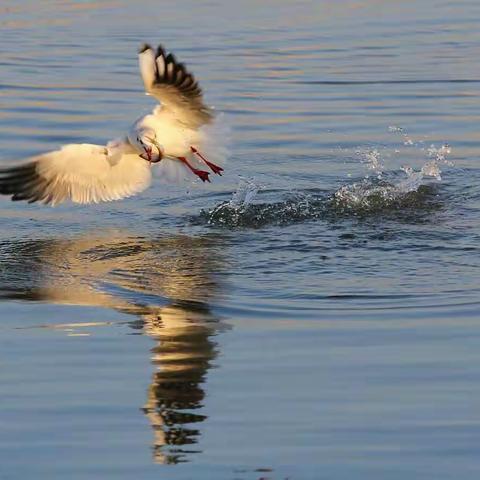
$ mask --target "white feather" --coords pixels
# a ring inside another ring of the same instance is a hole
[[[165,58],[164,60],[163,56],[159,56],[156,61],[159,75],[160,78],[163,77],[163,76],[165,72]],[[152,53],[153,55],[153,52]]]
[[[139,66],[141,74],[146,90],[150,90],[155,80],[155,53],[150,49],[148,49],[143,52],[139,54]]]
[[[205,125],[199,129],[198,136],[198,150],[206,155],[209,160],[221,166],[225,164],[229,153],[229,149],[231,141],[231,128],[227,119],[223,113],[217,115],[213,122]]]
[[[167,67],[168,78],[169,77],[171,77],[174,69],[174,67],[173,63],[169,63]]]
[[[149,163],[132,153],[124,153],[113,157],[108,155],[108,150],[102,146],[86,144],[69,144],[56,151],[50,152],[34,159],[38,175],[50,182],[46,187],[49,200],[47,203],[54,205],[69,199],[73,202],[82,204],[116,200],[131,196],[144,190],[150,185],[151,175]]]

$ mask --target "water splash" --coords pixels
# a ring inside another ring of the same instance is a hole
[[[341,187],[331,196],[330,207],[338,215],[366,216],[381,213],[395,212],[401,210],[425,210],[429,204],[433,206],[431,201],[435,196],[436,189],[431,185],[424,184],[417,172],[413,172],[407,179],[394,183],[383,181],[375,183],[365,180]]]
[[[406,164],[400,168],[400,172],[393,170],[386,173],[386,160],[390,155],[391,150],[387,150],[381,154],[378,148],[359,149],[355,151],[361,162],[367,168],[367,172],[362,180],[341,187],[333,194],[332,205],[345,212],[351,212],[356,215],[402,208],[423,205],[423,194],[427,191],[433,191],[432,182],[442,182],[442,175],[441,164],[451,166],[455,165],[447,157],[451,152],[451,148],[447,143],[437,147],[433,144],[426,150],[423,141],[415,142],[400,126],[389,126],[388,131],[402,136],[403,146],[418,147],[420,155],[428,157],[418,169]],[[409,148],[410,156],[417,152]],[[402,153],[401,150],[395,149],[395,154]],[[370,171],[374,171],[376,175],[372,178]]]
[[[406,133],[402,127],[398,126],[389,126],[388,129],[389,132],[399,134],[403,137],[403,145],[406,146],[418,146],[418,143],[414,142],[414,140]]]
[[[422,194],[428,190],[433,192],[432,185],[428,185],[429,181],[434,180],[438,182],[442,181],[440,163],[453,164],[446,158],[451,152],[450,145],[446,144],[438,148],[431,144],[427,152],[429,158],[418,171],[408,165],[402,166],[400,170],[405,174],[407,178],[399,178],[395,171],[391,172],[387,175],[378,174],[377,181],[372,181],[367,174],[362,181],[340,187],[333,195],[333,204],[345,211],[351,211],[357,214],[362,213],[384,211],[388,209],[397,209],[409,206],[418,206],[423,203]],[[375,162],[379,163],[376,155],[374,155]],[[388,127],[392,129],[401,127]],[[416,192],[419,195],[411,195]],[[370,165],[366,166],[371,169]]]
[[[284,225],[321,217],[325,208],[325,195],[321,197],[307,192],[282,192],[282,199],[276,202],[259,202],[258,198],[262,193],[266,193],[265,186],[257,183],[252,179],[242,179],[239,183],[237,189],[232,195],[231,199],[216,206],[210,210],[204,210],[200,212],[199,221],[216,226],[257,228],[268,225]]]
[[[237,208],[239,209],[247,207],[253,200],[259,191],[262,187],[260,184],[256,184],[253,178],[247,178],[241,177],[236,191],[233,193],[232,198],[228,203],[232,208]]]
[[[454,167],[454,162],[447,157],[451,154],[451,148],[449,144],[444,144],[438,148],[433,144],[431,144],[427,151],[428,156],[434,160],[431,161],[437,164],[442,163],[450,167]]]
[[[423,164],[420,170],[416,172],[410,165],[403,166],[402,169],[407,175],[407,179],[402,182],[399,187],[410,191],[419,187],[424,179],[429,177],[434,179],[439,182],[442,180],[441,174],[442,172],[440,165],[442,163],[449,166],[453,166],[453,162],[452,162],[446,158],[451,152],[451,148],[447,143],[438,148],[433,144],[427,149],[427,154],[430,160]]]
[[[229,201],[221,203],[210,210],[203,210],[196,220],[213,226],[235,228],[259,228],[271,225],[289,225],[305,221],[324,220],[334,221],[342,218],[371,216],[377,214],[395,213],[399,211],[405,216],[406,211],[424,213],[439,205],[435,202],[436,190],[432,185],[425,185],[419,172],[406,173],[408,178],[394,183],[383,180],[379,181],[366,179],[352,184],[342,186],[333,193],[317,191],[291,192],[280,192],[282,198],[275,202],[258,202],[263,192],[253,184],[246,186],[242,184]]]
[[[361,149],[356,151],[357,156],[359,156],[361,162],[366,166],[368,170],[373,172],[376,175],[377,179],[381,179],[384,169],[384,162],[382,157],[378,149],[374,148],[375,149]],[[366,176],[367,178],[371,175],[367,174]]]
[[[404,219],[407,209],[414,216],[435,209],[442,203],[438,201],[436,184],[442,180],[441,165],[454,165],[447,157],[452,152],[448,143],[437,147],[432,144],[427,150],[422,146],[419,153],[426,157],[422,166],[415,168],[409,165],[404,165],[399,169],[387,171],[385,163],[391,152],[376,148],[358,149],[354,152],[368,171],[362,179],[342,186],[332,193],[320,190],[277,192],[273,192],[276,196],[280,195],[280,200],[271,202],[262,201],[267,193],[271,197],[272,191],[268,192],[265,186],[256,183],[254,179],[241,179],[230,200],[222,203],[209,210],[203,210],[197,220],[215,226],[230,227],[257,228],[269,225],[286,225],[305,221],[323,219],[331,220],[353,216],[360,217],[401,212]],[[404,145],[419,145],[406,135],[401,127],[389,127],[389,131],[402,134]]]

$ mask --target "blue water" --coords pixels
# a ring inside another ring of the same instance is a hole
[[[480,3],[474,0],[274,2],[138,2],[18,2],[0,5],[0,160],[4,165],[73,142],[103,143],[120,135],[134,119],[151,108],[153,98],[144,96],[135,53],[141,42],[162,43],[197,74],[208,102],[224,113],[233,134],[225,176],[208,185],[166,186],[159,183],[135,198],[112,204],[50,207],[0,201],[0,479],[274,479],[477,479],[480,474],[480,287],[479,87]]]

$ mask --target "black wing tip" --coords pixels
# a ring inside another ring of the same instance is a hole
[[[0,169],[0,194],[10,196],[12,201],[26,201],[32,203],[43,200],[46,196],[46,187],[48,182],[39,176],[36,169],[36,162],[26,164],[15,167],[5,167]]]
[[[176,66],[177,66],[177,61],[175,55],[172,53],[168,53],[168,55],[166,57],[166,62],[167,64],[172,63]]]
[[[174,86],[178,88],[182,94],[191,97],[198,97],[202,95],[202,91],[193,74],[189,72],[185,64],[181,62],[179,62],[174,54],[170,52],[167,53],[164,47],[160,44],[157,48],[155,56],[156,61],[159,57],[163,57],[165,68],[160,76],[158,69],[156,73],[156,84],[165,84]],[[168,65],[173,65],[173,69],[171,72],[168,68]]]
[[[142,44],[138,51],[138,54],[141,54],[148,50],[153,50],[150,44],[145,43],[143,44]]]
[[[155,57],[162,56],[167,58],[167,54],[165,49],[162,44],[159,44],[157,48],[156,49],[156,53]],[[154,50],[154,49],[151,45],[147,43],[143,43],[138,50],[138,54],[141,54],[149,50],[155,51]]]
[[[166,57],[166,51],[162,44],[159,44],[156,51],[156,57],[157,57],[161,56]]]

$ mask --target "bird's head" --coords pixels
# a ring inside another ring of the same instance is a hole
[[[152,163],[158,162],[162,159],[163,155],[163,149],[161,145],[157,142],[156,138],[156,134],[154,130],[148,129],[144,129],[139,131],[133,140],[134,140],[134,145],[139,152],[139,156],[144,159]]]

